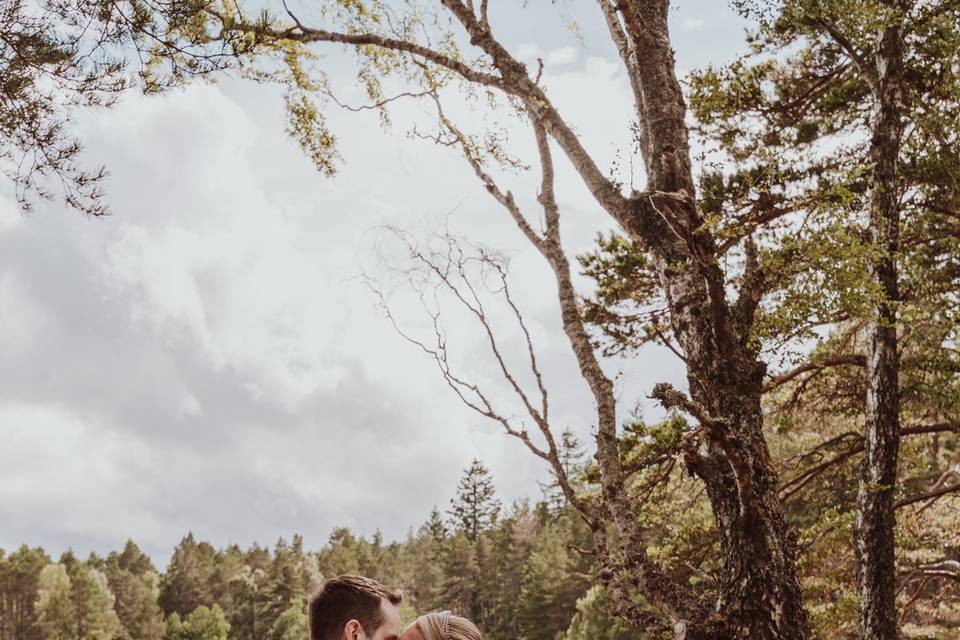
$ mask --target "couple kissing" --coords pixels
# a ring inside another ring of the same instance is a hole
[[[310,600],[308,610],[310,640],[482,640],[481,633],[473,623],[448,611],[427,613],[419,616],[401,631],[399,605],[402,598],[399,592],[395,591],[372,579],[360,576],[345,575],[326,581]]]

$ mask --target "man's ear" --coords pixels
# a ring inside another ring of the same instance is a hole
[[[351,619],[345,624],[343,635],[343,640],[366,640],[365,634],[359,621],[355,619]]]

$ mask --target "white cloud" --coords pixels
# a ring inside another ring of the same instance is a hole
[[[129,97],[116,110],[87,116],[81,132],[91,156],[113,171],[107,190],[114,215],[92,221],[53,205],[24,218],[0,196],[0,418],[5,444],[0,453],[0,522],[0,547],[39,542],[51,549],[115,549],[130,535],[161,561],[187,529],[216,543],[268,541],[299,530],[318,546],[335,524],[399,536],[451,496],[461,468],[477,455],[488,463],[506,500],[535,492],[545,469],[515,442],[458,404],[438,377],[433,364],[393,333],[355,276],[369,259],[374,229],[384,222],[420,230],[448,220],[455,230],[501,249],[512,259],[516,293],[528,318],[561,425],[589,434],[593,404],[575,369],[558,318],[548,270],[454,152],[404,137],[411,122],[429,123],[431,115],[420,105],[398,104],[395,131],[382,133],[375,114],[330,113],[346,162],[335,179],[320,178],[282,131],[281,100],[275,90],[230,80],[219,87],[198,84],[158,98]],[[579,49],[560,41],[520,48],[522,59],[546,57],[545,85],[605,172],[630,149],[631,97],[618,61],[594,55],[579,63]],[[591,246],[596,230],[612,226],[559,153],[557,171],[566,243],[575,253]],[[477,379],[491,381],[498,401],[510,406],[476,326],[450,318],[456,362]],[[625,403],[645,395],[654,381],[683,378],[677,364],[660,352],[630,366],[621,385]],[[524,124],[474,105],[449,105],[471,128],[500,123],[513,148],[530,153],[531,135]],[[536,221],[536,191],[526,176],[502,176]],[[349,73],[337,68],[330,80],[350,93]],[[503,334],[512,354],[523,354],[515,331]],[[410,305],[397,310],[414,319]]]
[[[545,60],[546,65],[570,65],[577,61],[580,52],[575,47],[569,46],[560,48],[556,49],[549,52]]]
[[[0,367],[0,423],[20,425],[4,450],[12,458],[36,461],[29,476],[13,467],[2,467],[18,497],[0,493],[0,519],[19,523],[0,534],[0,548],[28,542],[45,544],[54,552],[65,547],[109,549],[131,535],[162,561],[170,546],[189,528],[217,543],[262,541],[301,530],[318,545],[332,526],[344,524],[397,537],[451,495],[459,470],[480,453],[502,477],[508,498],[529,492],[543,471],[489,426],[472,433],[467,427],[476,421],[438,386],[432,366],[392,335],[354,275],[366,231],[386,215],[409,216],[417,186],[386,170],[398,157],[345,169],[343,194],[305,167],[298,151],[282,141],[269,157],[259,152],[263,133],[222,89],[198,85],[157,99],[135,98],[86,122],[85,138],[113,170],[110,191],[114,216],[93,221],[50,207],[6,226],[0,236],[0,294],[13,310],[0,316],[5,357]],[[279,163],[300,179],[284,192],[269,195],[258,177]],[[172,126],[199,146],[188,152],[166,132]],[[369,170],[381,170],[382,182],[370,189]],[[50,513],[55,511],[69,526],[53,526]],[[438,476],[423,476],[424,461]],[[442,199],[463,188],[453,183]],[[427,146],[408,155],[437,152]],[[24,515],[28,502],[38,507]]]
[[[536,62],[537,59],[543,57],[543,51],[540,45],[533,43],[524,43],[514,48],[514,54],[518,59],[527,63]]]
[[[19,225],[21,222],[23,215],[18,209],[12,199],[0,196],[0,234]]]

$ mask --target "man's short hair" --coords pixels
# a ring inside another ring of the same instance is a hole
[[[381,605],[383,598],[395,606],[401,602],[401,595],[375,580],[362,576],[344,575],[326,581],[310,599],[308,611],[310,635],[311,640],[339,640],[342,632],[347,622],[354,619],[359,622],[368,637],[372,637],[383,623],[383,616]]]

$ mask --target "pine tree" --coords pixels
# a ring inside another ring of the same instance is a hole
[[[438,509],[434,507],[429,518],[419,529],[416,534],[410,533],[405,544],[404,555],[405,592],[409,594],[415,613],[419,613],[443,608],[444,554],[447,537],[446,526]]]
[[[109,587],[108,579],[103,572],[84,563],[77,562],[69,555],[61,560],[69,577],[75,627],[77,638],[84,640],[112,640],[121,636],[123,627],[114,609],[115,598]]]
[[[41,548],[32,549],[24,545],[17,550],[4,558],[0,556],[0,640],[37,640],[39,636],[36,606],[41,573],[51,560]]]
[[[479,569],[477,562],[475,543],[469,539],[464,532],[459,532],[451,537],[446,549],[443,566],[445,576],[442,601],[445,607],[455,610],[471,618],[477,618],[475,608],[477,604],[476,597]]]
[[[577,601],[576,608],[576,613],[571,621],[570,626],[559,640],[646,640],[645,636],[631,628],[622,621],[610,615],[610,604],[608,595],[602,586],[597,585],[590,588],[584,596]]]
[[[360,543],[347,528],[335,528],[331,533],[327,545],[318,555],[318,561],[321,573],[327,577],[332,577],[345,574],[356,574],[360,573],[362,551],[359,549]]]
[[[115,597],[114,608],[124,630],[123,637],[127,640],[161,640],[165,631],[163,612],[158,603],[159,593],[159,577],[150,560],[132,541],[128,541],[122,553],[111,553],[103,564],[109,586]]]
[[[583,445],[576,437],[571,430],[567,429],[562,432],[558,445],[559,453],[559,460],[564,471],[574,487],[578,487],[579,483],[575,480],[583,470]],[[543,501],[551,511],[558,511],[568,506],[568,501],[555,475],[552,474],[550,482],[540,484],[543,494]]]
[[[230,584],[232,580],[242,572],[248,562],[243,551],[237,544],[232,544],[225,549],[217,551],[214,558],[213,568],[208,578],[207,583],[211,599],[220,606],[228,620],[233,620],[234,603]]]
[[[577,601],[588,588],[589,576],[577,570],[579,558],[568,547],[573,541],[565,521],[548,523],[536,540],[524,570],[519,609],[519,619],[523,637],[529,640],[552,640],[565,629],[575,610]]]
[[[87,214],[100,215],[106,213],[101,191],[106,172],[103,168],[85,167],[80,160],[82,147],[69,128],[73,107],[109,105],[130,82],[123,54],[116,51],[126,43],[128,30],[118,18],[123,9],[87,0],[42,0],[35,2],[14,1],[0,2],[0,32],[9,37],[0,38],[0,67],[3,71],[3,99],[0,103],[0,176],[12,182],[11,192],[24,210],[30,211],[36,200],[49,200],[52,196],[50,179],[61,188],[64,203]]]
[[[425,525],[426,530],[435,542],[441,543],[446,539],[448,532],[447,527],[438,509],[435,505]]]
[[[164,640],[183,640],[184,634],[184,626],[180,616],[178,613],[174,612],[167,617],[164,638]]]
[[[161,606],[166,614],[176,612],[183,616],[189,613],[201,604],[210,606],[213,602],[210,586],[213,569],[215,550],[206,542],[197,543],[192,533],[188,533],[176,547],[168,569],[162,580],[159,601]]]
[[[269,627],[264,624],[265,612],[269,604],[266,592],[267,574],[263,569],[254,568],[248,564],[230,581],[230,588],[233,610],[229,619],[233,640],[260,640]]]
[[[292,603],[275,621],[267,635],[267,640],[305,640],[309,635],[307,613],[307,604],[305,599],[298,599]]]
[[[501,507],[495,496],[495,489],[489,472],[479,459],[474,459],[469,467],[465,469],[459,482],[456,495],[451,501],[450,515],[455,529],[464,533],[469,541],[476,542],[482,532],[486,530],[495,523]]]
[[[37,620],[37,627],[45,640],[73,640],[78,637],[76,625],[76,608],[72,597],[71,580],[64,565],[51,563],[44,567],[39,576],[38,593],[36,604]]]
[[[131,540],[127,540],[123,550],[117,558],[118,565],[123,569],[130,572],[135,575],[143,575],[147,573],[157,573],[155,566],[149,557],[141,551],[139,547]]]
[[[228,640],[230,632],[230,626],[227,622],[223,612],[217,604],[210,608],[200,605],[183,619],[176,613],[172,614],[168,620],[167,629],[163,640]]]
[[[305,602],[312,586],[312,578],[302,551],[302,540],[297,536],[292,547],[282,539],[278,540],[264,587],[264,608],[260,622],[260,628],[272,629],[276,622],[287,610],[301,602]]]
[[[769,5],[742,2],[738,8],[757,23],[750,54],[723,69],[710,69],[693,80],[693,110],[732,159],[732,176],[712,175],[710,189],[718,212],[762,197],[785,213],[802,211],[803,225],[788,226],[800,217],[776,215],[791,242],[782,253],[761,246],[767,282],[784,290],[777,312],[794,314],[793,323],[769,314],[793,332],[799,327],[815,340],[814,326],[836,324],[833,333],[848,333],[847,345],[856,344],[863,368],[863,398],[855,409],[863,414],[864,449],[856,508],[855,544],[860,595],[861,637],[882,640],[897,639],[898,568],[896,555],[895,508],[901,441],[901,418],[910,417],[902,397],[901,337],[911,333],[911,327],[935,325],[956,302],[957,274],[948,267],[955,255],[960,154],[955,143],[960,107],[960,7],[951,2],[926,2],[821,0],[816,3],[795,0]],[[942,266],[914,279],[916,266],[938,263]],[[822,353],[835,359],[853,354],[842,350]],[[954,340],[936,346],[952,351]],[[930,418],[930,407],[923,407],[923,418]]]
[[[522,602],[521,595],[524,571],[534,542],[542,530],[542,522],[532,513],[528,502],[521,502],[513,505],[507,517],[500,520],[497,526],[486,536],[489,541],[489,561],[481,569],[478,582],[486,612],[484,629],[491,638],[516,638],[521,636],[519,608]]]

